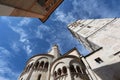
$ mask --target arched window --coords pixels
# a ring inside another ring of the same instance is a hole
[[[81,73],[80,67],[78,66],[76,66],[77,72],[80,73]]]
[[[70,65],[70,71],[72,72],[76,72],[76,71],[73,65]]]
[[[34,63],[32,63],[31,65],[32,67]]]
[[[39,64],[39,60],[37,63],[36,61],[35,68],[36,70]]]
[[[57,76],[57,72],[55,70],[54,75],[55,79]]]
[[[44,64],[44,62],[43,60],[40,64],[40,68],[43,68]]]
[[[30,68],[31,64],[30,66],[29,64],[28,70],[29,72]]]
[[[58,75],[61,75],[62,72],[60,68],[58,70]]]
[[[30,70],[32,68],[33,64],[33,62],[30,66]]]
[[[41,78],[41,74],[39,74],[37,80],[40,80]]]
[[[67,68],[64,66],[62,69],[63,73],[66,74],[67,74]]]
[[[28,66],[25,68],[25,72],[27,72]]]
[[[50,62],[46,62],[45,65],[45,69],[48,69],[49,63]]]
[[[29,66],[31,65],[28,65],[26,69],[26,71],[29,71]]]

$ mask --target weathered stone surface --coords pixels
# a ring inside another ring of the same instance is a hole
[[[119,64],[120,66],[120,18],[111,18],[109,19],[96,19],[91,22],[85,26],[85,24],[84,24],[85,22],[88,23],[87,20],[80,24],[76,27],[77,26],[72,26],[72,28],[69,26],[68,26],[71,31],[71,32],[75,33],[72,35],[74,36],[89,50],[91,54],[85,57],[87,61],[90,66],[94,71],[96,74],[97,80],[119,80],[119,72],[117,72],[116,74],[117,69],[119,71],[120,69]],[[80,27],[79,25],[84,25],[84,26]],[[79,21],[81,21],[80,19]],[[76,35],[77,33],[77,37]],[[102,49],[99,49],[100,48]]]
[[[49,54],[40,54],[29,59],[23,72],[19,78],[19,80],[90,80],[88,75],[86,74],[90,74],[87,71],[86,67],[83,63],[81,57],[81,56],[75,47],[74,49],[73,49],[67,52],[66,54],[62,55],[60,53],[58,49],[58,46],[56,45],[54,45],[51,50],[51,51],[47,53]],[[48,65],[45,64],[48,63]]]

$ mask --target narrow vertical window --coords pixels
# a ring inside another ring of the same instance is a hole
[[[29,70],[30,65],[28,65],[26,69],[26,71],[30,71]]]
[[[29,64],[28,71],[30,70],[30,66]]]
[[[57,72],[55,70],[54,75],[55,79],[57,76]]]
[[[77,72],[80,73],[81,73],[80,67],[78,66],[76,66]]]
[[[76,72],[76,71],[73,65],[70,65],[70,71],[72,72]]]
[[[62,68],[63,74],[67,74],[67,68],[65,66]]]
[[[39,61],[35,63],[37,64],[34,65],[34,69],[38,69],[37,68],[39,64]]]
[[[58,75],[61,75],[61,71],[62,72],[60,68],[58,70]]]
[[[45,69],[48,69],[49,63],[50,62],[46,62],[45,65]]]
[[[104,61],[99,57],[95,59],[96,62],[100,64],[101,63]]]
[[[39,74],[37,80],[40,80],[41,78],[41,74]]]
[[[33,62],[30,66],[31,69],[33,65]]]
[[[44,62],[43,60],[40,64],[40,68],[43,68],[44,64]]]
[[[28,67],[28,65],[25,70],[27,73]]]

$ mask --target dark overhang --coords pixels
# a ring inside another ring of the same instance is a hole
[[[14,14],[12,15],[13,17],[15,13],[15,16],[19,15],[18,16],[28,17],[34,17],[34,15],[37,19],[38,18],[43,22],[45,22],[54,11],[63,1],[64,0],[0,0],[0,4],[5,5],[12,7],[16,8],[14,9],[22,10],[23,12],[21,12],[21,14],[14,11],[15,12],[11,14]],[[24,12],[25,12],[26,15],[20,15]],[[28,16],[26,13],[27,12],[29,12],[27,13],[32,15],[30,16],[31,15]]]

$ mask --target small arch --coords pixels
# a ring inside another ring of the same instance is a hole
[[[58,70],[58,75],[61,75],[62,72],[60,68]]]
[[[76,71],[73,65],[70,65],[70,72],[76,72]]]
[[[33,63],[31,63],[30,68],[31,69],[33,65]]]
[[[43,60],[40,64],[40,68],[43,68],[44,64],[44,62]]]
[[[32,62],[30,67],[34,66],[33,65],[33,64]]]
[[[67,70],[66,66],[63,66],[62,70],[63,74],[67,74]]]
[[[76,67],[78,73],[82,73],[79,66],[76,66]]]
[[[39,65],[39,62],[38,60],[34,66],[34,70],[35,68],[36,70]]]
[[[50,62],[46,62],[45,65],[45,69],[48,69],[49,63]]]
[[[58,63],[54,66],[53,71],[55,71],[56,67],[60,64],[66,64],[64,62],[60,62]]]
[[[30,69],[30,64],[28,67],[28,72]]]
[[[25,72],[27,72],[28,66],[25,68]]]
[[[26,68],[26,71],[29,71],[29,66],[30,66],[29,64]]]
[[[57,76],[57,72],[55,70],[54,75],[55,79]]]
[[[40,80],[41,78],[41,74],[39,74],[37,80]]]

